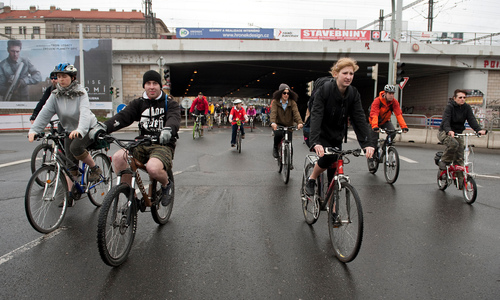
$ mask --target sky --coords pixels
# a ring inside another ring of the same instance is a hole
[[[263,28],[275,28],[290,29],[294,28],[309,29],[316,29],[323,28],[323,19],[352,19],[357,20],[357,29],[378,19],[381,8],[387,16],[391,11],[391,0],[345,0],[341,1],[333,0],[152,0],[152,9],[157,18],[161,18],[170,30],[182,27]],[[433,31],[495,33],[500,31],[500,0],[434,0],[434,14]],[[76,8],[87,11],[93,8],[106,11],[113,7],[118,11],[131,11],[135,9],[144,12],[143,0],[127,0],[115,1],[87,0],[82,2],[62,0],[39,1],[31,0],[3,0],[5,5],[10,5],[12,9],[21,10],[28,10],[30,5],[36,5],[40,9],[48,9],[52,5],[65,10]],[[403,11],[403,21],[408,21],[408,30],[421,31],[427,31],[428,25],[428,0],[425,0]],[[403,0],[403,7],[417,1],[415,0]],[[371,26],[365,29],[375,29]]]

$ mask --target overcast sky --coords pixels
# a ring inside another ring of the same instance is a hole
[[[382,8],[385,15],[391,12],[391,0],[345,0],[341,1],[333,0],[152,0],[152,8],[157,17],[163,20],[169,29],[184,27],[233,27],[290,28],[315,29],[323,27],[323,19],[356,19],[358,28],[377,19]],[[500,31],[500,0],[434,0],[434,16],[433,31],[494,33]],[[67,11],[72,8],[108,10],[113,7],[118,10],[130,11],[134,9],[144,11],[143,0],[104,1],[100,0],[71,1],[65,0],[38,1],[32,0],[3,0],[4,4],[20,10],[29,9],[29,5],[37,5],[39,9],[49,9],[50,4]],[[408,22],[408,30],[427,31],[428,0],[426,0],[403,11],[403,19]],[[416,0],[403,0],[403,6],[413,3]]]

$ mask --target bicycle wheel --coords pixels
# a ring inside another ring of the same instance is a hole
[[[250,129],[252,133],[253,131],[253,121],[250,121]]]
[[[474,178],[470,175],[466,175],[467,177],[464,183],[463,190],[463,195],[464,199],[467,204],[471,204],[475,202],[477,195],[477,185]]]
[[[34,150],[31,157],[31,170],[32,174],[42,166],[43,164],[51,161],[53,152],[53,145],[51,144],[42,143],[37,146]],[[44,186],[44,178],[36,178],[36,183],[40,186]]]
[[[283,168],[282,159],[282,154],[283,156],[282,149],[283,143],[280,143],[278,147],[278,156],[277,160],[278,166],[278,173],[281,173]]]
[[[238,130],[237,135],[237,149],[238,153],[241,153],[242,141],[241,131]]]
[[[301,195],[302,209],[305,220],[308,225],[311,225],[315,223],[319,217],[320,210],[318,198],[315,194],[313,197],[308,197],[305,192],[305,188],[307,180],[312,173],[315,164],[308,164],[305,168],[303,177],[302,182],[301,191]]]
[[[289,180],[290,172],[290,167],[291,165],[290,158],[291,160],[290,145],[287,143],[284,144],[283,159],[283,165],[282,169],[283,169],[282,175],[284,183],[287,184]]]
[[[193,139],[195,139],[198,134],[199,137],[198,130],[198,125],[196,122],[193,127]]]
[[[93,159],[102,171],[102,174],[100,178],[97,182],[87,183],[91,186],[88,186],[87,192],[89,199],[95,206],[100,207],[102,204],[106,195],[112,187],[113,182],[112,177],[112,168],[111,163],[109,157],[105,154],[100,152],[93,155]],[[87,166],[86,171],[86,179],[88,182],[88,177],[91,169]]]
[[[397,151],[395,147],[391,146],[389,147],[388,148],[387,155],[385,158],[384,163],[384,173],[386,180],[389,184],[393,184],[397,179],[399,174],[400,164],[399,156]]]
[[[437,175],[437,184],[439,189],[444,191],[448,186],[448,184],[447,175],[445,170],[438,170]]]
[[[340,191],[336,186],[329,200],[328,221],[330,239],[336,255],[339,260],[345,263],[349,262],[355,259],[360,249],[363,235],[363,216],[360,198],[353,186],[346,182],[342,182]]]
[[[54,165],[41,167],[33,174],[28,183],[25,195],[25,211],[29,222],[34,229],[42,233],[48,233],[53,231],[59,227],[65,215],[67,207],[67,203],[68,187],[66,178],[63,173],[58,174]],[[43,179],[43,184],[41,187],[36,183],[36,179]]]
[[[118,266],[125,261],[131,249],[135,236],[137,225],[137,212],[136,201],[132,201],[131,205],[128,204],[129,200],[129,195],[133,192],[128,184],[122,184],[112,188],[105,198],[99,214],[97,236],[98,248],[101,258],[107,265],[114,266]]]
[[[162,225],[167,223],[169,219],[172,212],[174,202],[175,190],[175,186],[173,174],[171,170],[167,171],[168,177],[172,184],[171,189],[171,194],[172,200],[167,206],[163,206],[160,200],[162,192],[161,184],[154,179],[151,184],[154,195],[152,200],[153,204],[151,208],[151,213],[154,221],[159,224]]]

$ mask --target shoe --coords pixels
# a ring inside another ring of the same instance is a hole
[[[67,194],[67,207],[72,207],[74,203],[74,199],[73,195],[71,191],[68,191]],[[64,205],[64,200],[63,200],[59,203],[58,207],[63,207]]]
[[[201,128],[200,135],[201,136],[203,136],[204,132],[203,128],[202,130]]]
[[[440,160],[438,164],[440,170],[446,170],[447,168],[447,163],[443,161]]]
[[[293,170],[294,168],[293,164],[290,164],[290,168],[288,169]]]
[[[172,199],[171,195],[171,191],[172,183],[170,180],[166,187],[162,187],[162,189],[161,202],[162,206],[168,206],[171,202]]]
[[[231,144],[231,147],[235,147],[235,144]]]
[[[278,150],[275,148],[273,148],[273,156],[274,158],[278,158],[279,154],[278,156]]]
[[[102,173],[102,170],[97,165],[95,166],[90,168],[90,172],[88,177],[88,181],[91,182],[98,181]]]
[[[333,212],[332,213],[333,223],[333,227],[336,228],[340,227],[341,225],[341,221],[340,217],[337,213]]]
[[[79,172],[78,167],[70,167],[69,170],[71,175],[76,178],[78,176],[79,176],[80,173]]]
[[[310,179],[308,179],[305,187],[305,191],[308,196],[313,196],[315,191],[316,180]]]
[[[241,138],[244,139],[245,139],[245,135],[242,135]]]

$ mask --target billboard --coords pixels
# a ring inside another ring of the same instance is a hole
[[[350,40],[367,41],[371,40],[371,30],[354,30],[332,29],[301,29],[301,39],[306,40]]]
[[[41,97],[45,88],[51,84],[49,76],[55,65],[64,62],[72,63],[80,72],[80,57],[79,40],[61,39],[63,40],[0,40],[0,108],[34,108]],[[104,103],[113,101],[107,91],[110,85],[112,75],[111,66],[112,62],[111,39],[83,39],[85,84],[91,103],[91,108],[105,108],[112,106]]]
[[[176,37],[186,39],[274,39],[274,29],[254,28],[176,28]]]

